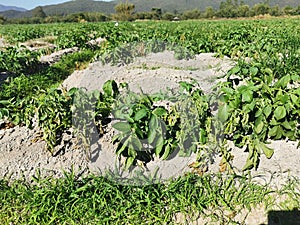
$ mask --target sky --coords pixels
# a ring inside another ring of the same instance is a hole
[[[34,8],[38,6],[42,6],[47,5],[57,4],[69,1],[71,0],[0,0],[0,4],[2,5],[9,6],[15,6],[24,8],[29,10]],[[108,0],[102,0],[105,1],[110,1]]]

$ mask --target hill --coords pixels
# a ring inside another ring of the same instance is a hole
[[[163,12],[182,12],[186,10],[190,10],[194,9],[205,10],[205,8],[210,6],[218,10],[221,3],[227,1],[225,0],[163,0],[129,0],[129,3],[133,3],[135,6],[135,12],[144,12],[151,11],[152,8],[161,8]],[[56,15],[66,15],[74,13],[87,12],[101,12],[106,14],[110,14],[115,12],[114,7],[119,3],[125,0],[116,0],[108,2],[101,1],[87,0],[76,0],[74,1],[70,1],[60,4],[44,6],[43,9],[47,16]],[[0,13],[3,16],[7,18],[11,18],[32,17],[32,10],[26,11],[19,11],[15,10],[11,10]],[[273,6],[277,5],[281,7],[290,6],[295,7],[300,5],[299,0],[270,0],[268,5]],[[256,4],[261,3],[266,1],[263,0],[244,0],[244,3],[251,7]]]
[[[27,10],[27,9],[14,6],[7,6],[0,4],[0,12],[12,10],[14,11],[18,11],[22,12]]]

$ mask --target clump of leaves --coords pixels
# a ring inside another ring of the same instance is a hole
[[[14,47],[8,47],[4,50],[0,50],[0,72],[10,72],[18,74],[23,73],[27,71],[33,71],[33,67],[34,69],[38,64],[38,59],[40,55],[38,52],[35,52],[31,51],[24,46],[16,46]]]
[[[120,132],[114,137],[114,141],[119,143],[116,151],[117,155],[126,157],[125,167],[128,168],[140,161],[146,163],[152,160],[156,157],[163,159],[167,159],[173,152],[177,150],[186,156],[191,154],[191,152],[197,152],[199,145],[204,146],[207,142],[207,135],[206,128],[211,126],[207,119],[210,115],[208,101],[200,89],[189,83],[185,82],[181,82],[181,92],[177,96],[173,93],[159,93],[155,95],[149,95],[142,93],[138,94],[129,90],[118,98],[112,113],[114,118],[117,122],[113,124],[113,127]],[[191,116],[196,119],[190,120]]]
[[[246,164],[243,168],[246,170],[254,167],[257,168],[261,154],[263,154],[268,158],[272,157],[274,150],[267,147],[266,142],[270,139],[280,140],[281,139],[286,139],[294,141],[299,140],[300,136],[299,128],[300,120],[300,98],[299,75],[292,75],[288,74],[280,78],[276,78],[271,68],[262,68],[255,63],[251,64],[240,64],[230,70],[227,76],[227,81],[219,84],[218,100],[219,104],[218,118],[222,125],[220,132],[227,140],[232,140],[237,147],[245,147],[249,154]]]

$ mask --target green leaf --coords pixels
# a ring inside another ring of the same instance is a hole
[[[139,121],[140,120],[146,116],[148,112],[145,108],[140,109],[135,115],[134,118],[135,121]]]
[[[290,84],[291,79],[290,75],[287,75],[283,77],[278,80],[274,85],[276,87],[280,87],[284,88],[286,87],[289,82]]]
[[[207,140],[207,133],[205,129],[201,128],[200,127],[199,142],[202,144],[206,144]]]
[[[194,86],[193,84],[183,81],[180,81],[179,84],[182,89],[188,91],[186,92],[191,92],[191,91]]]
[[[159,108],[154,109],[152,113],[160,117],[163,116],[167,115],[167,110],[166,109],[162,107],[157,107]]]
[[[249,90],[248,90],[242,93],[242,102],[251,102],[253,98],[253,91]]]
[[[247,159],[246,163],[243,168],[243,171],[249,170],[253,168],[254,166],[253,157],[249,155]]]
[[[299,98],[294,94],[290,94],[290,97],[293,103],[296,104],[298,102]]]
[[[268,106],[265,107],[263,111],[265,115],[266,118],[270,117],[269,116],[272,112],[272,107],[268,105]]]
[[[149,130],[148,135],[148,143],[151,144],[153,143],[156,137],[156,130]]]
[[[133,136],[130,138],[130,141],[132,145],[132,147],[135,149],[133,150],[140,151],[142,150],[142,144],[141,142],[137,137]]]
[[[281,124],[285,129],[290,130],[292,130],[293,129],[290,123],[286,120]]]
[[[157,140],[155,144],[155,155],[159,157],[160,153],[161,154],[164,144],[164,139],[162,135],[160,135]]]
[[[156,131],[158,127],[159,122],[157,116],[153,114],[150,119],[149,126],[149,130],[154,131]]]
[[[129,132],[131,131],[131,127],[129,123],[125,122],[118,122],[114,124],[113,123],[112,127],[122,132]]]
[[[237,74],[240,70],[241,68],[238,66],[233,67],[230,71],[231,73],[232,74]]]
[[[278,128],[278,126],[275,126],[271,128],[268,133],[269,136],[272,137],[276,136]]]
[[[171,145],[169,144],[167,144],[164,150],[164,153],[161,158],[163,159],[161,160],[165,160],[169,157],[171,149]]]
[[[275,109],[274,114],[275,118],[278,120],[279,120],[283,119],[286,115],[286,110],[284,106],[279,106]]]
[[[250,70],[250,75],[252,76],[256,76],[258,72],[258,68],[256,67],[251,67]]]
[[[255,128],[254,128],[256,133],[259,134],[261,133],[264,127],[264,123],[261,118],[258,118],[255,122]]]
[[[11,101],[9,100],[1,100],[0,103],[0,105],[7,105],[11,104]]]
[[[274,153],[274,150],[268,147],[264,144],[263,144],[262,148],[264,153],[269,160],[273,155]]]
[[[218,111],[218,120],[219,118],[221,122],[226,122],[228,120],[229,116],[229,108],[227,104],[224,104],[223,106],[222,104]]]
[[[130,167],[131,166],[132,166],[135,160],[135,157],[129,157],[127,158],[126,159],[125,164],[125,168],[127,171]]]

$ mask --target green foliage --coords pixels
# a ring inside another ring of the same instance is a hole
[[[169,93],[152,95],[138,94],[128,91],[119,97],[112,113],[114,117],[118,122],[114,123],[113,127],[120,132],[113,139],[119,142],[116,153],[126,157],[126,167],[128,168],[139,160],[146,163],[154,159],[154,157],[159,157],[165,160],[177,149],[181,155],[189,156],[192,152],[197,152],[199,145],[203,146],[207,143],[208,135],[206,131],[212,126],[207,119],[210,115],[208,102],[205,96],[203,96],[202,92],[197,86],[185,82],[181,82],[182,91],[177,94]],[[172,104],[168,109],[165,104]],[[191,122],[190,117],[197,118]],[[158,104],[163,102],[163,105]]]
[[[166,158],[177,148],[195,150],[195,145],[186,147],[185,142],[197,144],[197,151],[201,153],[201,147],[208,149],[207,144],[213,139],[217,146],[230,139],[239,147],[246,147],[249,152],[249,159],[245,168],[257,167],[261,153],[271,158],[273,151],[266,146],[267,141],[280,139],[299,140],[299,67],[300,45],[298,19],[278,19],[274,20],[248,21],[209,21],[172,23],[168,22],[160,23],[147,22],[139,23],[121,23],[116,27],[113,23],[99,24],[68,24],[76,33],[68,32],[66,25],[51,25],[47,31],[44,26],[5,26],[0,28],[4,35],[21,33],[25,35],[18,40],[27,39],[33,31],[42,32],[38,35],[54,35],[59,36],[56,41],[60,48],[76,46],[86,50],[62,57],[61,61],[47,68],[41,69],[29,76],[25,69],[19,77],[12,77],[2,84],[0,94],[1,118],[7,117],[16,124],[31,124],[28,119],[33,112],[29,105],[42,104],[43,100],[34,102],[33,95],[38,99],[41,93],[48,102],[46,95],[51,87],[56,87],[76,69],[81,68],[93,59],[99,58],[105,63],[122,64],[131,62],[135,56],[144,56],[151,52],[159,52],[172,49],[178,59],[187,58],[202,52],[216,52],[218,56],[240,57],[239,63],[226,75],[226,81],[218,85],[216,95],[203,96],[201,91],[189,84],[181,83],[188,101],[182,100],[182,109],[175,106],[171,110],[153,105],[158,101],[163,100],[171,101],[172,96],[164,95],[159,97],[138,95],[129,92],[128,96],[132,97],[131,101],[123,99],[134,110],[126,111],[127,118],[119,117],[120,121],[115,125],[122,135],[115,140],[119,142],[119,154],[129,158],[127,166],[144,157],[145,161],[158,157]],[[91,109],[96,108],[95,112],[88,114],[91,118],[90,122],[102,134],[103,120],[111,110],[117,95],[110,96],[119,88],[111,81],[101,92],[86,93],[79,91],[82,101]],[[36,64],[30,61],[36,59],[29,54],[25,56],[25,63],[16,56],[16,66],[5,63],[3,58],[2,71],[16,70],[29,64],[32,68]],[[90,48],[86,42],[97,37],[107,38],[99,48]],[[49,100],[69,109],[76,107],[64,102],[64,95],[60,96],[56,93],[54,99]],[[185,121],[191,111],[179,111],[185,108],[193,109],[193,115],[198,115],[194,125]],[[229,152],[224,146],[220,149],[225,161],[231,159]],[[216,121],[209,113],[215,104],[219,107]],[[151,132],[150,123],[158,131],[156,136]],[[17,49],[9,48],[1,53],[17,52]],[[70,125],[62,125],[62,130],[58,129],[58,133]],[[82,136],[86,138],[88,147],[88,138],[83,131]],[[145,151],[144,146],[151,146],[150,150]],[[141,153],[132,151],[133,147]],[[189,107],[192,102],[195,107]],[[178,101],[180,96],[175,95]],[[209,103],[206,98],[212,99]],[[191,140],[186,141],[190,136]],[[147,140],[144,144],[142,140]]]
[[[14,47],[9,47],[4,50],[0,50],[0,72],[9,72],[18,74],[33,71],[35,66],[38,64],[38,59],[40,55],[38,52],[33,52],[29,50],[23,46],[18,46]]]
[[[74,173],[65,173],[65,177],[58,179],[51,178],[43,179],[38,173],[33,179],[34,183],[30,184],[24,181],[11,181],[4,179],[0,179],[0,198],[1,202],[0,213],[0,224],[8,224],[18,222],[18,224],[48,224],[56,221],[67,224],[97,224],[101,223],[114,224],[174,224],[180,222],[187,222],[196,221],[198,217],[209,218],[213,221],[223,221],[227,223],[236,223],[235,215],[249,210],[253,207],[263,204],[270,209],[278,207],[279,203],[271,205],[274,200],[271,194],[276,191],[280,193],[276,197],[282,197],[290,202],[289,206],[280,204],[281,210],[299,206],[299,196],[291,192],[298,192],[299,182],[290,181],[287,187],[277,190],[264,186],[256,184],[245,177],[231,175],[224,177],[220,175],[210,175],[198,176],[191,174],[163,183],[145,185],[141,186],[123,185],[115,182],[109,178],[92,176],[77,178]],[[182,219],[175,221],[177,215],[182,215]],[[214,210],[211,213],[208,209]]]
[[[286,139],[294,141],[299,140],[300,136],[299,127],[300,110],[299,103],[300,96],[299,81],[299,75],[292,76],[288,74],[280,78],[276,78],[274,73],[277,68],[260,68],[260,64],[254,63],[246,64],[241,62],[228,72],[227,77],[227,82],[219,84],[219,93],[218,95],[220,108],[218,112],[218,117],[223,124],[222,131],[226,139],[231,140],[239,147],[246,147],[246,151],[249,151],[249,156],[244,169],[247,169],[258,166],[260,154],[265,154],[268,159],[272,156],[273,150],[266,146],[265,142],[271,139],[279,140]]]

